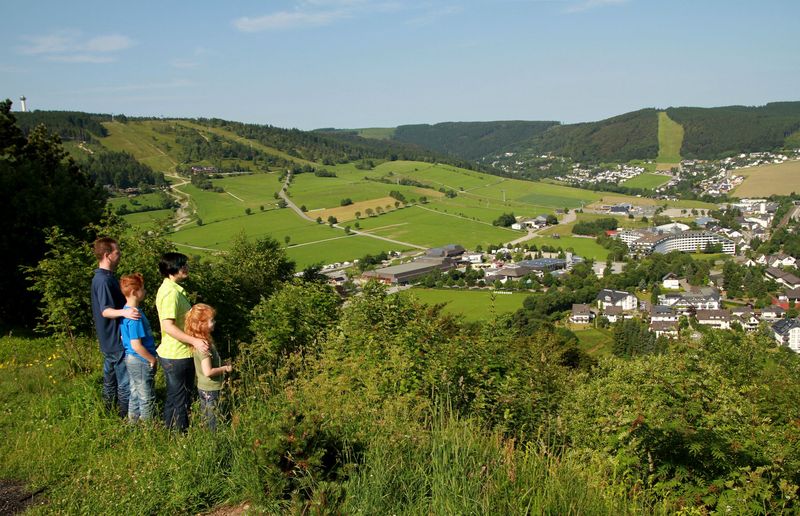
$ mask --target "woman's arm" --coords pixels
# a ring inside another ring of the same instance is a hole
[[[207,356],[202,359],[201,364],[203,374],[208,377],[214,377],[226,372],[230,373],[232,370],[232,366],[226,365],[220,367],[214,368],[212,366],[212,361],[211,356]]]
[[[133,350],[148,362],[152,366],[150,367],[155,367],[157,363],[156,359],[143,345],[140,339],[131,339],[131,346]]]
[[[190,336],[187,334],[176,325],[174,319],[162,319],[161,321],[164,332],[181,342],[189,346],[193,347],[198,351],[202,353],[207,353],[209,349],[208,343],[203,339]]]

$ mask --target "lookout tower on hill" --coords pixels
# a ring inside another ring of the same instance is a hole
[[[27,112],[26,98],[24,95],[20,97],[21,109],[22,112]]]

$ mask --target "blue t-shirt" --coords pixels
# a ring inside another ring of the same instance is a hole
[[[106,308],[119,309],[125,305],[125,298],[121,291],[119,283],[113,273],[107,269],[97,268],[92,281],[91,290],[92,311],[101,351],[105,353],[122,352],[123,347],[120,341],[120,329],[119,319],[103,318],[102,313]]]
[[[134,339],[140,339],[143,346],[155,357],[156,355],[156,349],[154,339],[148,319],[142,311],[137,309],[142,317],[138,320],[123,319],[120,327],[122,340],[126,354],[136,357],[145,362],[148,362],[133,349],[131,342]],[[128,304],[123,307],[128,309]]]

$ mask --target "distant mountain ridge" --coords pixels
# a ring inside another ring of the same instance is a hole
[[[729,106],[708,108],[686,107],[671,107],[663,110],[647,108],[592,122],[569,124],[547,121],[449,122],[431,125],[424,124],[406,125],[378,130],[361,130],[364,135],[379,134],[381,138],[412,143],[451,156],[469,160],[487,159],[505,152],[529,151],[534,153],[567,156],[579,161],[626,161],[634,159],[655,159],[659,152],[658,129],[658,112],[663,111],[675,122],[681,125],[685,132],[680,155],[685,158],[716,159],[742,152],[775,150],[785,147],[800,147],[800,101],[769,103],[763,106]],[[344,133],[356,131],[340,130]]]
[[[440,161],[467,168],[482,167],[497,156],[508,152],[558,155],[589,162],[627,161],[637,159],[656,159],[659,153],[659,112],[663,112],[684,131],[679,154],[684,159],[716,159],[744,152],[766,151],[800,147],[800,101],[769,103],[763,106],[728,106],[708,108],[689,107],[647,108],[593,122],[565,124],[555,121],[530,121],[446,122],[435,124],[415,124],[368,130],[338,129],[320,129],[312,131],[279,128],[266,124],[248,124],[217,119],[194,119],[194,123],[226,129],[240,136],[275,148],[297,158],[324,164],[342,163],[370,159],[403,159],[433,162]],[[110,115],[62,111],[37,111],[29,113],[16,113],[19,125],[26,132],[42,122],[65,140],[91,141],[107,136],[102,123],[112,120]],[[116,121],[156,120],[116,115]]]

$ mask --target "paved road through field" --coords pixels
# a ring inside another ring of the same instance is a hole
[[[317,222],[314,220],[294,204],[285,192],[288,187],[290,177],[288,174],[283,186],[279,192],[279,196],[286,202],[288,207],[295,211],[297,215],[304,219],[313,222]],[[404,246],[423,250],[427,250],[428,248],[414,244],[400,241],[351,229],[351,234],[364,236]],[[337,224],[333,224],[333,227],[344,229],[343,227]]]

